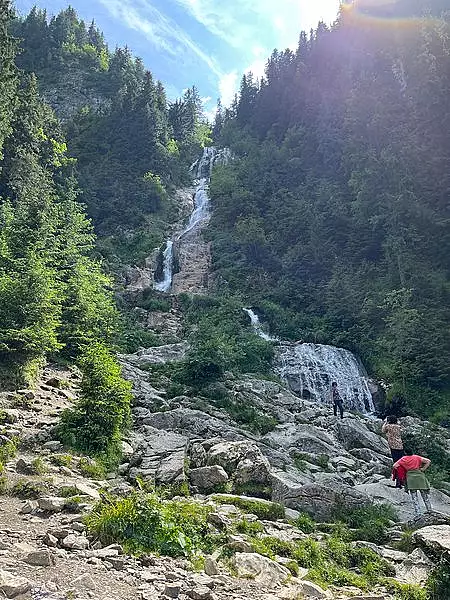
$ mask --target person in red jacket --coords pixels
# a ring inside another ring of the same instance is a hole
[[[410,493],[413,504],[416,517],[420,517],[421,512],[417,493],[419,490],[428,513],[432,510],[429,494],[430,486],[424,473],[431,463],[430,459],[415,455],[409,455],[407,454],[394,463],[393,468],[397,470],[404,470],[406,473],[406,480],[408,492]]]

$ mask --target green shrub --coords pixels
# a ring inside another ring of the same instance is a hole
[[[308,534],[313,533],[316,529],[316,525],[314,520],[311,516],[306,513],[301,513],[299,517],[296,519],[295,524],[302,532]]]
[[[249,535],[254,536],[264,531],[263,524],[258,521],[251,522],[245,519],[243,519],[236,524],[236,530],[240,533]]]
[[[428,593],[425,588],[410,584],[402,584],[393,580],[389,580],[385,582],[386,589],[394,595],[395,600],[429,600]],[[447,598],[448,596],[443,597]]]
[[[14,438],[0,446],[0,462],[5,463],[16,455],[17,449],[18,439]]]
[[[247,513],[256,515],[261,520],[275,521],[284,518],[284,508],[281,504],[265,501],[259,501],[255,499],[249,499],[238,496],[228,495],[218,496],[212,496],[213,501],[222,504],[232,504],[239,508],[243,511]]]
[[[211,551],[211,545],[207,517],[211,509],[189,500],[164,501],[155,494],[136,492],[122,499],[111,498],[106,501],[98,503],[86,520],[89,531],[97,535],[105,543],[120,542],[127,552],[138,554],[152,552],[163,555],[174,556],[192,555],[198,550]]]
[[[33,470],[35,474],[40,475],[44,474],[47,470],[47,468],[42,458],[41,457],[37,457],[32,461],[31,465]]]
[[[106,347],[101,344],[92,344],[85,352],[80,362],[83,377],[81,383],[81,396],[74,408],[64,412],[58,428],[59,437],[67,445],[83,452],[94,455],[110,455],[118,450],[121,434],[130,423],[131,384],[121,377],[121,369]]]
[[[67,453],[65,454],[55,454],[50,456],[49,459],[51,463],[57,466],[63,466],[67,468],[69,468],[73,466],[74,459],[73,455]]]
[[[426,584],[426,588],[429,595],[429,600],[448,600],[450,593],[450,563],[443,560],[441,564],[432,572]]]
[[[44,483],[32,480],[20,479],[13,485],[10,491],[12,495],[24,499],[34,499],[38,498],[44,494],[48,491],[47,487]]]

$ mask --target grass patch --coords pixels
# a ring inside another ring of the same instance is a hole
[[[105,468],[103,464],[98,460],[86,457],[80,458],[78,466],[80,471],[83,476],[93,479],[100,480],[105,478]]]
[[[337,507],[334,512],[333,517],[334,521],[342,522],[350,528],[356,531],[352,532],[353,540],[363,540],[372,542],[378,544],[382,544],[388,541],[388,536],[387,531],[390,526],[390,522],[397,520],[395,510],[389,505],[375,505],[370,505],[355,509],[350,509],[347,507]]]
[[[285,514],[284,507],[280,504],[267,501],[260,501],[256,499],[245,498],[238,496],[228,495],[220,496],[216,495],[212,497],[212,500],[220,504],[232,504],[239,508],[244,512],[256,515],[261,520],[275,521],[279,519],[283,519]]]

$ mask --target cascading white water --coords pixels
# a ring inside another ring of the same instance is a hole
[[[245,312],[250,316],[251,324],[256,334],[262,338],[267,341],[278,341],[278,338],[272,337],[264,331],[260,322],[259,318],[255,312],[251,309],[243,308],[244,312]]]
[[[307,343],[298,343],[294,344],[282,343],[276,349],[275,370],[289,386],[291,390],[302,397],[323,402],[330,402],[331,386],[332,382],[336,381],[340,394],[344,401],[344,407],[364,413],[372,412],[375,410],[371,393],[368,386],[368,376],[363,366],[353,354],[348,350],[327,345]]]
[[[344,408],[356,410],[363,413],[374,412],[374,406],[372,396],[368,386],[368,376],[363,366],[351,352],[342,348],[326,345],[299,342],[295,343],[282,342],[265,332],[256,313],[252,309],[244,308],[251,320],[251,324],[257,335],[268,341],[275,341],[279,342],[275,350],[274,368],[277,373],[288,385],[291,390],[304,398],[324,402],[331,402],[331,383],[336,381],[340,393],[344,400]]]
[[[163,253],[163,280],[154,283],[154,289],[163,292],[168,292],[171,286],[173,273],[173,242],[170,238],[166,243],[166,247]]]
[[[194,197],[194,208],[192,213],[186,226],[180,234],[176,236],[175,240],[169,238],[166,243],[166,247],[163,254],[163,271],[164,277],[162,281],[155,281],[154,285],[154,289],[164,292],[169,292],[172,285],[174,257],[174,245],[190,232],[201,228],[204,223],[206,223],[209,217],[209,204],[208,187],[213,168],[215,164],[225,164],[231,159],[231,151],[227,148],[218,150],[214,147],[206,147],[203,151],[202,156],[191,166],[190,171],[195,172],[197,181],[198,180]]]

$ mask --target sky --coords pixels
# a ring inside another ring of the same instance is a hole
[[[45,9],[50,14],[56,14],[70,3],[77,11],[80,17],[89,22],[94,19],[111,48],[127,45],[135,55],[140,56],[149,70],[165,84],[169,98],[179,97],[185,88],[195,85],[204,99],[206,112],[212,111],[219,96],[225,106],[230,104],[244,72],[251,70],[257,77],[263,74],[265,61],[274,49],[296,48],[300,31],[315,28],[320,19],[330,24],[335,20],[339,6],[339,0],[70,0],[16,0],[16,7],[21,14],[26,14],[34,4]]]

